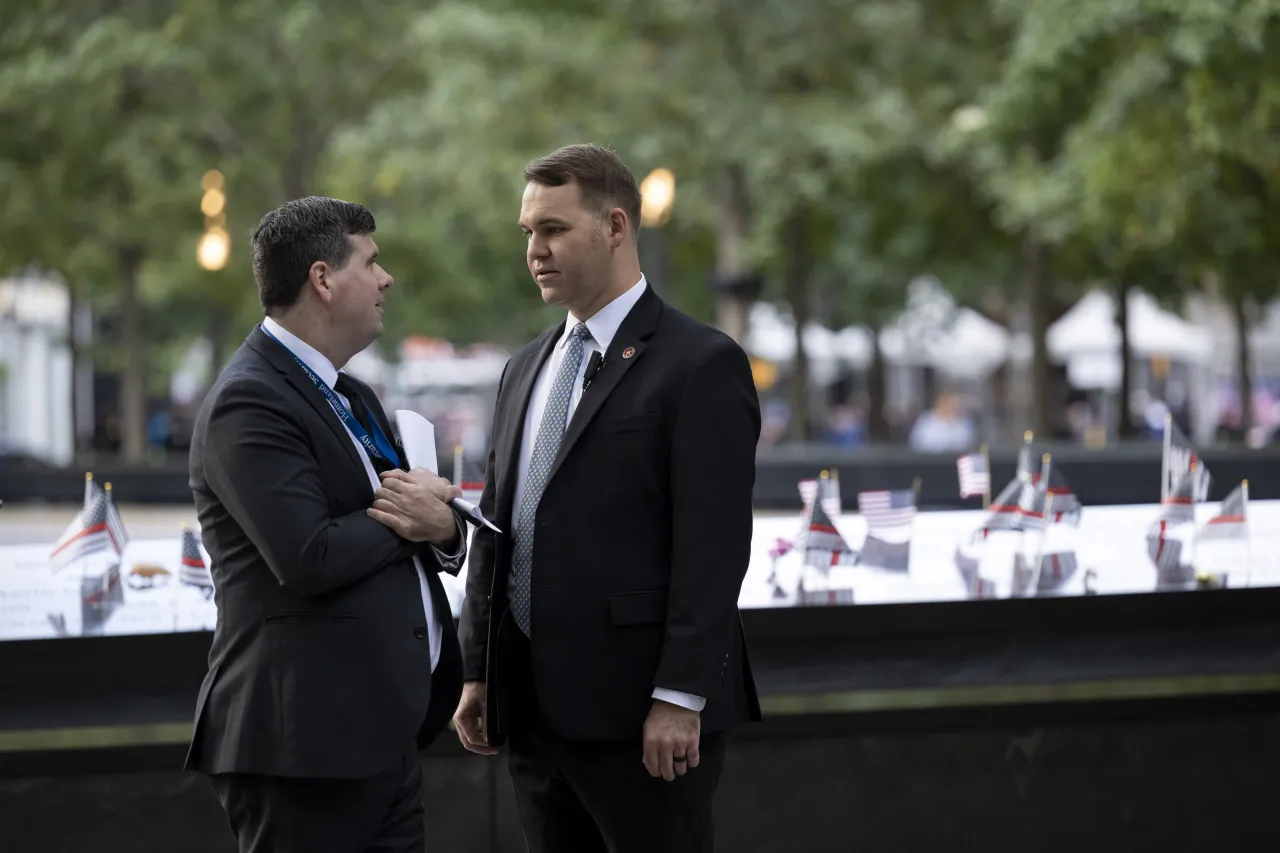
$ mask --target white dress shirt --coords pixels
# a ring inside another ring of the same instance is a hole
[[[567,341],[579,321],[570,313],[562,334],[544,365],[534,384],[522,433],[511,522],[513,533],[518,526],[528,470],[546,404],[554,381],[565,355]],[[607,350],[623,321],[644,293],[647,284],[643,275],[638,282],[600,310],[585,323],[591,336],[583,340],[582,360],[572,387],[572,395],[568,407],[566,425],[570,421],[583,393],[582,387],[587,365],[593,352],[599,351],[602,355]],[[705,706],[705,698],[657,687],[653,692],[652,697],[700,712]]]
[[[323,381],[333,390],[338,378],[338,371],[326,357],[269,317],[263,319],[263,327],[282,344],[302,361]],[[431,666],[433,673],[439,661],[442,637],[442,625],[436,617],[425,571],[418,557],[414,555],[413,562],[418,572],[421,594],[428,631]],[[380,485],[380,479],[370,460],[366,450],[344,422],[343,426],[361,458],[372,488],[376,490]],[[461,552],[461,547],[458,555],[445,555],[439,549],[435,549],[442,562],[456,561]],[[335,390],[335,394],[351,409],[350,401]]]

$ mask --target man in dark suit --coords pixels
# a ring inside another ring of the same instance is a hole
[[[466,555],[463,522],[446,504],[460,491],[429,471],[405,471],[385,413],[370,388],[338,370],[382,333],[382,304],[393,281],[378,263],[372,215],[359,205],[327,198],[306,198],[285,204],[262,219],[252,238],[253,267],[266,317],[235,353],[204,400],[190,447],[190,483],[215,586],[218,617],[186,766],[208,775],[242,851],[422,851],[424,847],[419,751],[446,726],[461,693],[461,658],[448,602],[437,572],[457,573]]]
[[[669,307],[648,287],[639,267],[637,244],[641,199],[632,173],[612,152],[591,144],[563,148],[528,165],[519,224],[527,237],[527,263],[545,301],[566,309],[569,317],[512,357],[501,379],[481,509],[505,532],[478,531],[473,541],[460,633],[466,683],[454,721],[465,747],[487,755],[508,743],[510,767],[527,841],[532,851],[703,851],[712,849],[711,806],[725,754],[725,733],[733,723],[760,716],[736,600],[749,562],[755,451],[760,429],[759,407],[748,359],[731,338]]]

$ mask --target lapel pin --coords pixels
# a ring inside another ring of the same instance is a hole
[[[635,353],[635,349],[632,347],[627,347],[622,353],[622,358],[627,359],[631,358]]]

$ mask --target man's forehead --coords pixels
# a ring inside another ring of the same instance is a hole
[[[532,183],[528,184],[523,194],[521,206],[522,214],[535,215],[553,211],[565,212],[579,206],[580,198],[579,189],[575,183],[570,183],[556,187]]]

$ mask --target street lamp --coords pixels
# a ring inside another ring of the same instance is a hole
[[[669,217],[674,202],[674,176],[670,169],[656,168],[641,183],[642,204],[641,219],[643,227],[657,228],[664,224]]]
[[[660,228],[669,218],[674,202],[674,176],[671,170],[666,168],[656,168],[642,182],[640,188],[642,196],[641,225],[652,232],[650,237],[643,241],[641,248],[645,275],[656,293],[664,297],[667,291],[668,267],[667,247]]]
[[[201,210],[205,217],[205,232],[197,245],[197,260],[201,267],[207,270],[214,271],[222,269],[229,258],[230,250],[230,238],[224,227],[226,222],[225,209],[226,199],[223,176],[218,170],[208,170],[201,179],[201,187],[204,192],[201,201]]]
[[[225,230],[217,226],[212,226],[207,228],[197,247],[197,258],[200,266],[209,271],[214,271],[222,269],[229,258],[230,246],[229,236]]]

